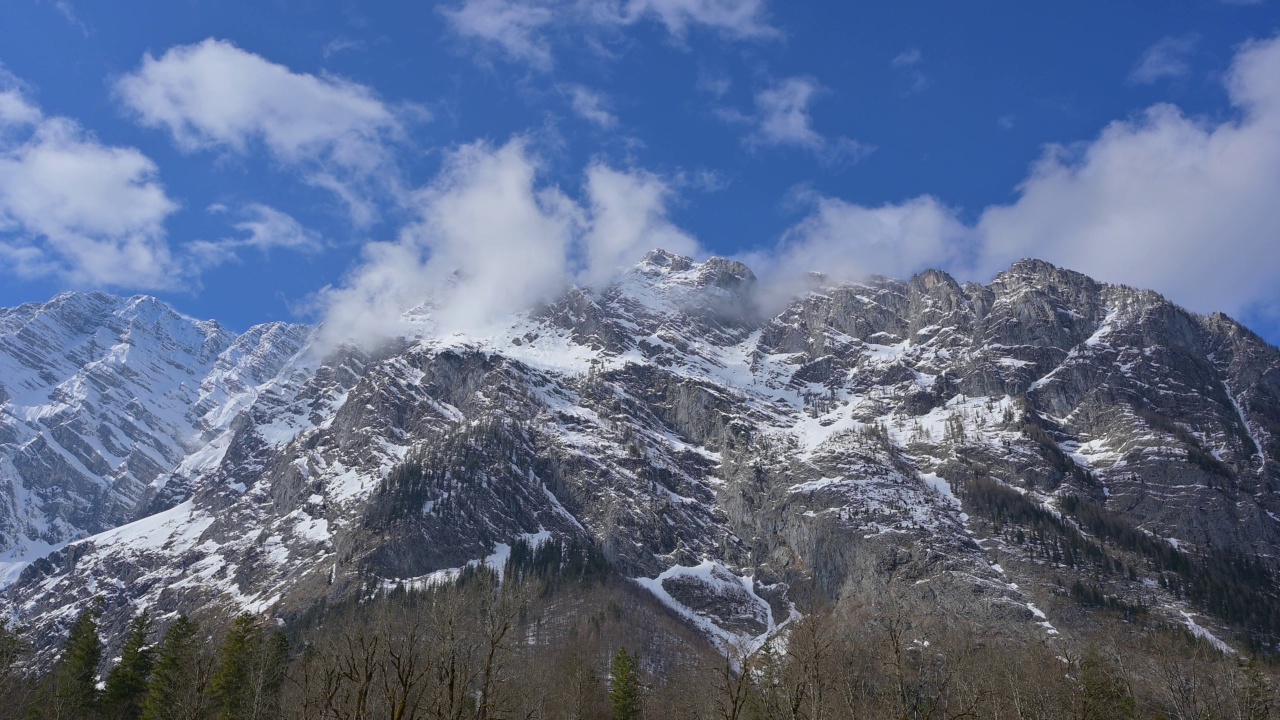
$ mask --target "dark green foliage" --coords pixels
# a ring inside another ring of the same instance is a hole
[[[365,524],[372,529],[385,530],[393,523],[422,515],[427,506],[444,522],[454,521],[470,512],[468,490],[487,481],[496,484],[495,492],[501,494],[512,481],[511,464],[517,457],[532,461],[534,454],[529,444],[528,431],[518,423],[509,420],[495,419],[469,425],[440,437],[423,449],[410,454],[387,475],[366,512]]]
[[[217,670],[211,681],[212,694],[219,709],[217,717],[221,720],[256,720],[273,716],[278,706],[280,690],[284,680],[284,671],[288,658],[288,642],[280,631],[267,632],[252,615],[243,614],[234,621],[219,650]]]
[[[601,581],[608,577],[609,565],[602,552],[595,546],[576,539],[566,540],[550,539],[535,547],[522,538],[514,542],[503,573],[508,577],[516,577],[522,579],[537,579],[543,582],[544,592],[549,593],[564,583],[583,583],[588,584]]]
[[[609,697],[613,720],[637,720],[641,717],[642,694],[637,664],[634,658],[626,652],[625,648],[620,648],[612,661],[611,672],[612,673]]]
[[[57,717],[93,718],[97,716],[99,705],[99,692],[96,686],[98,668],[102,658],[102,646],[98,634],[97,623],[102,611],[101,600],[95,600],[91,606],[80,614],[70,631],[61,660],[50,677],[45,700],[39,710]]]
[[[195,720],[208,717],[208,663],[203,656],[198,626],[183,615],[168,629],[159,647],[142,714],[143,720]]]
[[[151,627],[149,615],[144,612],[131,622],[129,633],[121,650],[121,659],[118,665],[110,671],[106,679],[102,702],[103,715],[111,720],[134,720],[141,717],[143,703],[145,699],[154,658],[154,651],[147,643]]]

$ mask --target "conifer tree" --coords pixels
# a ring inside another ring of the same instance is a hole
[[[282,632],[266,633],[257,620],[248,614],[243,614],[235,620],[218,653],[218,669],[211,682],[213,694],[219,705],[218,720],[258,720],[268,715],[275,708],[283,681],[288,652],[287,640]]]
[[[154,658],[154,651],[147,642],[151,627],[149,614],[145,611],[131,622],[128,635],[122,648],[120,662],[107,676],[102,701],[104,715],[111,720],[136,720],[142,715],[142,706],[146,696]]]
[[[197,624],[181,615],[167,631],[159,647],[142,712],[142,720],[197,720],[207,716],[208,664],[202,655]]]
[[[641,689],[637,666],[634,658],[626,652],[625,648],[620,648],[612,663],[612,681],[610,693],[610,700],[613,720],[638,720],[641,715]]]
[[[92,718],[97,716],[100,698],[97,686],[97,674],[102,655],[102,647],[98,632],[97,623],[102,611],[102,602],[99,597],[89,608],[82,612],[71,628],[62,658],[52,676],[52,710],[58,717]]]

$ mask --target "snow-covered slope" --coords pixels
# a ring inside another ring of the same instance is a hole
[[[1254,619],[1264,592],[1244,611],[1219,597],[1239,579],[1273,584],[1264,570],[1227,571],[1248,556],[1269,567],[1280,542],[1280,353],[1225,316],[1193,316],[1153,293],[1108,285],[1035,261],[1020,261],[988,286],[961,286],[943,272],[845,285],[821,281],[772,318],[759,314],[752,271],[717,257],[702,263],[656,250],[604,290],[571,289],[554,302],[469,334],[439,334],[421,308],[413,335],[376,351],[343,348],[323,359],[269,349],[301,346],[302,330],[287,344],[264,329],[212,350],[186,395],[162,392],[155,417],[182,417],[200,440],[167,457],[178,487],[146,517],[85,539],[32,564],[4,596],[7,611],[53,638],[75,612],[74,599],[103,594],[108,631],[122,627],[132,609],[147,604],[161,617],[205,606],[289,616],[325,598],[428,585],[471,563],[498,564],[517,543],[555,539],[598,546],[613,565],[719,641],[764,639],[807,602],[894,591],[957,615],[1044,637],[1064,631],[1064,607],[1154,607],[1176,623],[1199,611],[1198,627],[1273,634]],[[184,387],[167,375],[148,387]],[[88,362],[65,361],[69,378]]]
[[[98,293],[65,293],[48,302],[0,310],[0,583],[10,583],[26,561],[62,544],[132,520],[153,501],[178,466],[224,429],[255,392],[255,387],[271,378],[300,349],[310,330],[278,323],[256,327],[239,337],[212,321],[197,321],[184,317],[151,297],[120,298]]]

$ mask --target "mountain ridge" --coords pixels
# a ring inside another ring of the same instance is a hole
[[[556,538],[594,546],[617,568],[717,642],[761,642],[797,611],[798,596],[858,597],[890,589],[1009,632],[1050,637],[1070,629],[1090,603],[1149,610],[1236,642],[1274,643],[1275,618],[1261,619],[1267,587],[1247,596],[1247,613],[1219,597],[1245,567],[1268,568],[1277,555],[1280,465],[1280,352],[1225,315],[1197,316],[1148,291],[1101,283],[1037,260],[1020,261],[986,285],[960,284],[944,272],[836,284],[815,275],[812,288],[770,316],[753,303],[755,277],[745,265],[717,257],[703,262],[656,250],[599,292],[576,289],[479,334],[434,335],[429,309],[414,312],[418,333],[375,350],[343,346],[318,359],[298,333],[296,351],[277,365],[278,353],[238,385],[222,375],[205,395],[206,445],[178,463],[176,490],[149,505],[148,517],[80,540],[31,564],[3,596],[7,611],[51,639],[70,621],[69,598],[96,591],[106,596],[105,628],[120,630],[130,607],[146,603],[162,618],[206,605],[292,616],[327,598],[427,585],[472,562],[501,565],[504,548]],[[250,352],[225,359],[236,369]]]

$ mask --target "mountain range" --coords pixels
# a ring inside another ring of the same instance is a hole
[[[1150,291],[1102,283],[1040,261],[1020,260],[988,284],[961,284],[943,272],[841,283],[817,274],[789,301],[771,305],[749,267],[720,257],[700,262],[657,249],[602,288],[570,288],[549,302],[458,333],[440,326],[430,302],[407,313],[405,335],[374,347],[331,343],[306,324],[269,323],[237,335],[215,322],[191,320],[154,298],[75,293],[0,311],[0,605],[48,657],[90,596],[104,598],[103,633],[118,640],[136,609],[146,607],[163,623],[184,612],[244,611],[288,621],[328,601],[445,584],[472,565],[502,569],[511,557],[551,542],[590,549],[716,646],[757,645],[818,604],[886,593],[1008,633],[1046,640],[1141,613],[1187,629],[1226,650],[1271,648],[1280,638],[1276,572],[1280,531],[1280,352],[1230,317],[1190,313]]]

